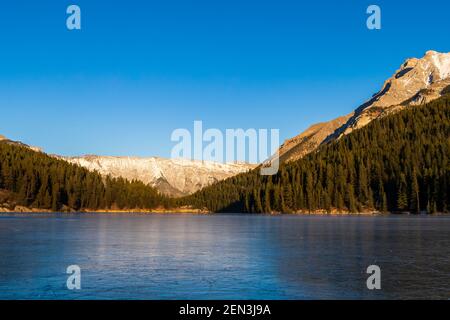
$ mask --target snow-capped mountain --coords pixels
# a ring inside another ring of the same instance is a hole
[[[171,196],[177,197],[191,194],[201,189],[214,183],[247,171],[254,169],[256,165],[244,163],[228,163],[226,164],[208,161],[201,161],[182,159],[167,159],[156,157],[143,158],[135,157],[127,157],[95,156],[91,155],[79,157],[65,157],[57,155],[49,155],[51,156],[88,169],[92,171],[96,171],[105,176],[110,175],[117,178],[120,177],[130,180],[137,180],[153,186],[158,189],[161,193]],[[30,146],[18,141],[11,140],[0,134],[0,142],[25,147],[37,152],[43,152],[40,148]]]
[[[412,58],[407,60],[395,74],[385,82],[383,88],[368,101],[355,110],[354,114],[347,123],[335,131],[327,140],[333,140],[349,133],[356,129],[363,127],[375,119],[379,118],[391,113],[399,111],[407,107],[426,103],[434,100],[440,97],[444,89],[450,85],[450,53],[439,53],[435,51],[428,51],[422,59]]]
[[[97,171],[103,175],[110,175],[113,177],[122,177],[129,180],[138,180],[155,187],[161,192],[167,195],[174,196],[181,196],[193,193],[213,183],[253,169],[255,165],[240,163],[233,163],[225,164],[213,162],[182,159],[167,159],[155,157],[145,158],[129,157],[87,156],[81,157],[58,157],[71,163],[79,165],[93,171]]]
[[[428,51],[422,59],[415,58],[407,59],[395,73],[392,77],[387,80],[379,92],[349,115],[335,119],[331,121],[314,125],[298,136],[286,141],[279,149],[280,159],[282,163],[296,160],[317,149],[321,144],[330,142],[365,126],[374,120],[399,111],[405,108],[430,102],[442,96],[448,89],[450,85],[450,53],[441,53],[434,51]]]

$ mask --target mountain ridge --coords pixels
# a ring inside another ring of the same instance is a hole
[[[342,135],[346,135],[355,130],[363,127],[375,119],[400,111],[409,106],[414,106],[424,104],[432,101],[442,96],[442,89],[450,84],[450,53],[440,53],[432,50],[428,50],[423,58],[408,58],[395,73],[390,78],[386,80],[381,90],[370,99],[357,108],[352,116],[345,125],[339,128],[330,136],[324,141],[327,142],[334,139],[339,139]]]
[[[351,114],[334,119],[326,122],[322,122],[311,125],[308,129],[296,136],[285,141],[279,148],[279,156],[280,162],[294,161],[299,159],[313,151],[331,134],[338,128],[347,122],[350,117],[353,116],[353,112]]]
[[[0,142],[6,143],[11,145],[15,145],[24,147],[36,152],[42,152],[42,149],[39,147],[31,146],[22,142],[9,139],[3,135],[0,134]]]
[[[416,213],[448,213],[450,209],[450,131],[450,93],[425,105],[404,109],[399,112],[373,121],[366,126],[325,145],[298,160],[282,164],[277,174],[273,176],[262,176],[256,171],[236,176],[204,189],[186,198],[185,202],[193,205],[198,208],[205,208],[213,212],[276,213],[316,214],[405,212]]]
[[[214,183],[238,174],[243,173],[255,168],[256,165],[244,163],[222,163],[185,159],[170,159],[159,157],[111,156],[86,155],[82,156],[67,157],[54,154],[49,154],[49,156],[83,167],[93,172],[96,171],[105,177],[109,175],[115,178],[123,178],[130,181],[135,180],[148,184],[160,191],[163,195],[174,197],[180,197],[188,195]],[[44,153],[42,149],[25,144],[19,141],[13,141],[0,134],[0,142],[23,147],[34,151]]]
[[[228,163],[226,164],[214,162],[184,159],[170,159],[158,157],[125,157],[105,156],[87,155],[79,157],[57,157],[70,163],[79,165],[91,171],[96,171],[105,176],[120,177],[130,180],[138,180],[154,187],[164,194],[169,196],[176,197],[186,196],[214,183],[238,174],[246,172],[256,167],[256,165],[241,163]]]
[[[286,141],[279,149],[280,161],[285,162],[295,161],[312,152],[322,145],[339,139],[355,130],[362,128],[374,120],[400,111],[406,108],[425,104],[433,101],[445,94],[445,90],[450,86],[450,53],[440,53],[429,49],[422,58],[408,58],[394,73],[390,78],[385,81],[380,91],[378,92],[348,115],[326,122],[326,129],[315,133],[313,144],[306,144],[300,139],[299,143],[295,144],[295,139],[307,135],[312,126],[304,132],[293,138]],[[347,118],[345,122],[339,125],[339,120]],[[287,150],[285,144],[294,142]],[[294,154],[290,155],[288,150],[297,150]]]

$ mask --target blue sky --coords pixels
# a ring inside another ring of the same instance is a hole
[[[328,120],[350,112],[379,89],[384,81],[409,57],[422,57],[427,50],[450,51],[449,33],[450,29],[450,2],[446,0],[414,1],[410,0],[382,1],[317,1],[307,4],[303,1],[270,0],[213,0],[107,1],[93,0],[53,1],[49,0],[25,1],[5,1],[0,7],[0,134],[44,148],[47,152],[68,155],[93,154],[109,155],[168,156],[174,144],[170,140],[171,131],[178,128],[192,128],[194,120],[202,120],[205,128],[279,128],[281,138],[286,139],[296,135],[313,123]],[[82,12],[82,31],[68,31],[65,24],[67,7],[71,4],[80,5]],[[371,31],[366,28],[366,8],[371,4],[378,4],[382,10],[382,31]]]

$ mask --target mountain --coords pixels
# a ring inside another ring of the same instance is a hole
[[[321,123],[315,124],[308,128],[307,130],[295,137],[285,141],[279,148],[279,158],[281,163],[285,162],[298,160],[309,153],[313,151],[330,135],[337,129],[346,123],[354,114],[351,114],[346,116],[340,117],[330,121]]]
[[[352,114],[324,123],[316,124],[298,136],[286,141],[279,150],[281,162],[294,161],[315,150],[321,145],[337,139],[365,126],[374,120],[400,111],[408,107],[420,105],[430,102],[442,96],[450,85],[450,53],[439,53],[435,51],[428,51],[422,59],[415,58],[407,59],[395,73],[392,77],[386,80],[381,90],[359,107]]]
[[[12,145],[20,146],[25,147],[33,151],[40,152],[42,152],[42,149],[38,147],[28,145],[18,141],[11,140],[2,135],[0,135],[0,142],[5,143]]]
[[[215,212],[280,213],[343,213],[406,212],[419,213],[450,212],[450,93],[423,106],[414,106],[372,121],[367,125],[322,146],[299,160],[281,164],[278,173],[273,176],[261,176],[257,170],[236,176],[206,188],[184,199],[186,203]]]
[[[156,188],[165,195],[176,197],[184,196],[195,192],[214,183],[255,168],[255,165],[242,163],[236,164],[232,163],[226,164],[204,161],[200,161],[181,159],[167,159],[155,157],[144,158],[132,157],[119,157],[97,156],[90,155],[82,157],[58,157],[68,162],[81,166],[91,171],[96,171],[105,176],[110,175],[117,178],[121,177],[130,181],[137,180],[150,185]]]
[[[25,146],[14,143],[10,143],[4,138],[0,143],[0,212],[13,210],[28,212],[36,210],[66,211],[117,210],[134,210],[138,209],[149,210],[159,208],[166,208],[170,206],[171,201],[159,193],[156,189],[141,182],[135,181],[130,182],[119,178],[102,177],[99,173],[93,172],[79,166],[57,159],[42,152],[36,152]]]
[[[446,87],[450,86],[450,53],[440,53],[431,50],[427,52],[422,59],[413,58],[409,59],[396,71],[394,75],[385,82],[381,90],[368,101],[356,109],[353,116],[348,120],[346,124],[336,130],[327,140],[328,141],[339,138],[352,132],[352,131],[363,127],[375,119],[403,110],[409,106],[420,105],[434,100],[441,97]]]
[[[201,189],[214,183],[244,172],[254,169],[256,165],[241,163],[229,163],[225,164],[213,162],[182,159],[167,159],[156,157],[143,158],[133,157],[123,157],[101,156],[90,155],[79,157],[65,157],[57,155],[50,155],[54,158],[78,165],[92,171],[96,171],[104,176],[110,175],[115,178],[123,178],[130,181],[135,180],[151,185],[164,195],[175,197],[179,197],[191,194]],[[43,152],[40,148],[30,146],[18,141],[13,141],[0,134],[0,141],[12,145],[24,147],[37,152]]]

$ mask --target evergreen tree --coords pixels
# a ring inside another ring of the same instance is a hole
[[[88,170],[51,157],[39,152],[35,152],[25,147],[9,144],[5,142],[0,142],[0,188],[9,191],[17,203],[35,208],[50,209],[57,211],[65,207],[75,210],[92,210],[118,208],[135,209],[140,208],[151,209],[162,205],[169,206],[172,202],[162,196],[153,188],[137,181],[130,182],[123,179],[114,179],[110,177],[105,178],[94,172],[89,172]]]
[[[214,211],[235,211],[245,207],[242,203],[248,193],[256,202],[258,197],[263,205],[252,205],[257,212],[272,210],[276,212],[331,210],[336,209],[342,211],[377,210],[382,212],[393,211],[404,211],[419,212],[423,210],[430,212],[445,212],[449,210],[450,180],[450,95],[423,106],[408,108],[400,112],[372,122],[363,128],[356,130],[336,141],[323,145],[316,151],[295,162],[281,164],[279,173],[269,178],[260,176],[258,169],[217,183],[181,200],[180,203],[189,204]]]

